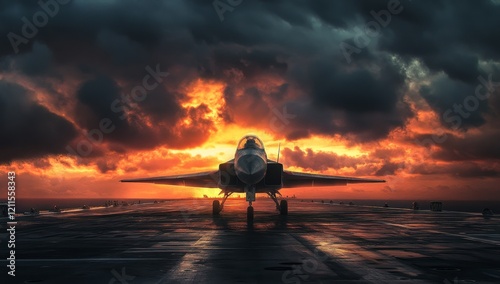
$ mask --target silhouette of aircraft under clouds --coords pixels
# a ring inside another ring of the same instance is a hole
[[[225,202],[230,195],[236,192],[245,193],[249,206],[247,210],[247,221],[253,221],[253,209],[252,204],[255,200],[256,193],[267,193],[276,204],[277,210],[283,215],[288,215],[288,204],[284,199],[279,202],[277,196],[281,196],[279,189],[284,188],[323,186],[332,186],[345,185],[349,183],[376,183],[385,182],[385,180],[314,174],[283,170],[283,164],[279,163],[279,152],[277,161],[269,160],[261,140],[256,135],[245,135],[238,144],[234,159],[228,161],[219,165],[219,169],[215,171],[204,172],[180,175],[120,180],[123,182],[138,182],[197,187],[220,188],[224,194],[222,201],[213,200],[213,214],[218,215],[222,210]]]

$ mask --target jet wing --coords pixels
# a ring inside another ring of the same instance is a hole
[[[345,185],[349,183],[378,183],[385,182],[385,180],[375,179],[358,178],[354,177],[334,176],[329,175],[313,174],[297,172],[289,171],[283,171],[283,188],[303,187],[322,186]]]
[[[165,176],[145,178],[127,179],[121,180],[121,182],[132,182],[149,183],[164,184],[180,186],[201,187],[214,188],[218,188],[219,175],[219,171],[212,171],[208,172],[204,172],[188,174],[180,175]]]

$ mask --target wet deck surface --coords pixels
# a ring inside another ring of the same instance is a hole
[[[335,205],[290,200],[288,216],[278,216],[271,199],[260,198],[254,205],[256,218],[252,227],[246,224],[246,203],[242,200],[228,200],[221,216],[214,218],[211,214],[211,200],[189,200],[93,210],[79,212],[20,218],[16,227],[16,278],[6,275],[6,247],[5,220],[1,225],[2,241],[0,245],[2,273],[0,283],[316,283],[500,283],[500,218],[485,219],[479,214],[419,211],[399,209]]]

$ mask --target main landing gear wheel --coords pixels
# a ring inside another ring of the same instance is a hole
[[[247,223],[252,223],[254,218],[254,210],[252,206],[249,206],[247,209]]]
[[[280,214],[283,215],[287,215],[288,213],[288,207],[287,200],[281,200],[280,203]]]
[[[214,200],[213,203],[213,215],[219,215],[219,214],[221,210],[221,206],[219,201],[218,200]]]
[[[232,193],[233,192],[225,192],[221,204],[218,200],[214,200],[213,203],[213,215],[219,215],[220,213],[223,209],[224,204],[227,199]]]

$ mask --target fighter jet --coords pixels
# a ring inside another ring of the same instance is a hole
[[[220,188],[223,195],[222,201],[214,200],[212,206],[212,215],[219,215],[222,210],[227,199],[232,193],[245,193],[249,205],[247,209],[247,222],[253,222],[254,214],[252,204],[256,199],[256,193],[265,193],[275,202],[277,210],[283,215],[288,215],[288,207],[287,200],[283,199],[279,201],[277,196],[281,197],[279,189],[286,188],[345,185],[349,183],[376,183],[385,182],[385,180],[315,174],[289,171],[283,169],[283,164],[279,163],[279,153],[276,161],[269,160],[262,142],[256,135],[246,135],[238,143],[234,158],[219,165],[219,170],[180,175],[120,180],[123,182],[135,182],[164,184],[182,186],[213,188]]]

